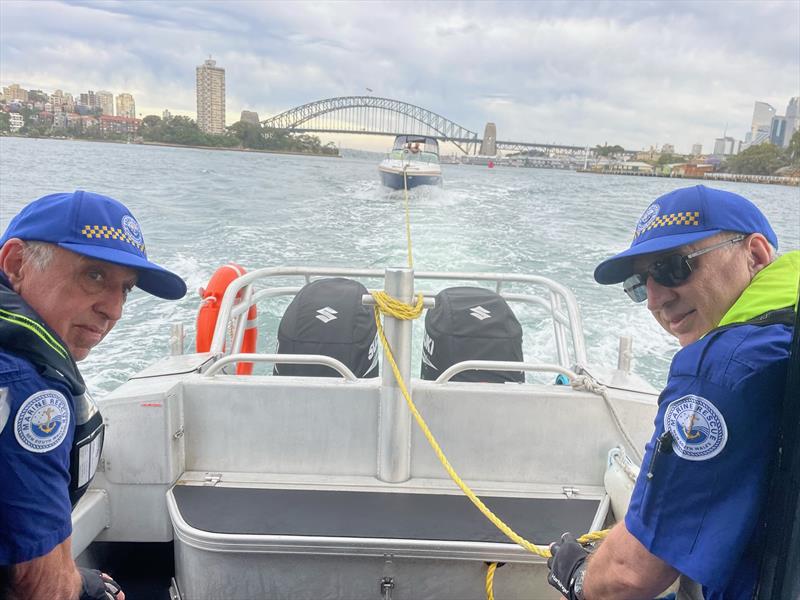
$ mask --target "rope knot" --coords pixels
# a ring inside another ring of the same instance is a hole
[[[418,294],[413,305],[407,304],[391,296],[385,291],[370,292],[376,303],[376,311],[393,317],[400,320],[413,320],[419,317],[422,313],[424,308],[423,303],[424,298],[422,294]]]
[[[581,375],[574,379],[570,384],[573,389],[577,391],[584,390],[588,392],[603,396],[604,396],[607,388],[592,378],[586,375]]]

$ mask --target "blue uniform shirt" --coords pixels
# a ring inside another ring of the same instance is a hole
[[[750,599],[758,578],[758,555],[762,544],[757,528],[768,488],[770,462],[776,449],[777,420],[784,392],[792,328],[778,324],[764,326],[744,325],[714,331],[677,353],[672,363],[667,384],[660,397],[653,438],[649,442],[625,521],[627,528],[650,552],[703,585],[706,600]],[[658,439],[668,430],[675,441],[662,443],[657,451]]]
[[[68,492],[70,480],[70,455],[75,429],[73,400],[66,385],[42,377],[30,362],[0,349],[0,565],[9,565],[27,561],[45,555],[71,535],[71,505]]]

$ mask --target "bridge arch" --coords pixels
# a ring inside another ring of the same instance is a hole
[[[262,122],[264,127],[286,130],[299,133],[312,132],[321,133],[330,132],[366,135],[396,135],[405,134],[424,135],[454,144],[466,154],[472,153],[479,141],[478,134],[434,112],[418,106],[397,100],[373,96],[345,96],[319,100],[293,108]]]

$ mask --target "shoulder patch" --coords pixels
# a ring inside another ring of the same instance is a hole
[[[673,448],[677,455],[685,459],[695,461],[706,460],[712,458],[721,452],[725,446],[728,438],[727,426],[721,413],[710,401],[702,397],[694,395],[687,395],[670,403],[667,407],[664,418],[664,429],[672,434],[673,440]]]
[[[55,390],[43,390],[32,395],[24,401],[17,412],[14,423],[15,435],[18,442],[22,447],[36,453],[42,453],[47,452],[59,446],[67,435],[69,428],[71,415],[68,402],[64,395]]]
[[[8,399],[8,388],[6,387],[4,388],[0,388],[0,432],[1,434],[7,422],[10,412],[10,405]]]

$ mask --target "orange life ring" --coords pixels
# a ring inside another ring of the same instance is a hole
[[[246,273],[244,268],[234,263],[229,263],[218,268],[212,276],[207,286],[200,289],[200,294],[203,299],[198,313],[196,325],[196,352],[209,352],[219,313],[221,301],[227,288],[233,280]],[[248,353],[256,352],[257,328],[256,323],[257,311],[255,305],[251,305],[247,314],[247,321],[242,343],[241,352]],[[253,370],[253,363],[247,362],[239,362],[235,368],[238,375],[250,375]],[[237,299],[241,299],[241,292],[237,295]]]

